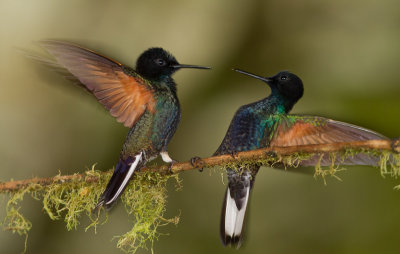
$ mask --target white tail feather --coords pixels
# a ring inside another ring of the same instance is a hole
[[[249,195],[250,187],[246,187],[246,195],[244,201],[240,210],[238,208],[234,199],[231,197],[229,188],[228,187],[226,200],[225,219],[225,234],[233,238],[241,235],[242,230],[244,222],[245,214],[247,206]]]
[[[106,205],[113,203],[119,196],[129,181],[135,170],[142,157],[142,152],[139,153],[139,154],[135,156],[135,160],[134,161],[131,165],[128,172],[125,177],[122,183],[119,187],[119,188],[112,198],[107,202],[106,201]]]

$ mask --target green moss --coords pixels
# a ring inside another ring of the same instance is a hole
[[[289,168],[296,168],[301,165],[301,162],[310,159],[314,156],[320,156],[319,159],[315,165],[314,177],[322,179],[325,185],[327,184],[327,177],[332,177],[340,181],[343,181],[338,175],[339,172],[347,170],[339,165],[344,163],[346,159],[353,158],[359,154],[364,154],[374,158],[378,161],[377,167],[379,168],[382,176],[384,177],[388,175],[392,177],[398,177],[400,174],[400,154],[395,154],[390,151],[380,150],[356,149],[345,149],[345,151],[328,153],[295,153],[288,155],[277,155],[271,152],[265,159],[244,160],[239,162],[232,162],[228,163],[222,167],[225,171],[228,168],[241,172],[245,168],[252,165],[259,165],[268,167]],[[321,161],[324,156],[329,156],[330,162],[329,166],[322,166]],[[395,187],[395,188],[400,190],[400,185]],[[322,124],[318,122],[314,124]]]
[[[24,252],[26,251],[27,247],[28,232],[32,227],[32,223],[23,216],[20,212],[21,208],[19,204],[23,199],[26,193],[32,192],[37,187],[32,185],[24,189],[20,189],[20,190],[11,194],[6,206],[6,216],[3,221],[2,224],[4,230],[8,230],[14,233],[18,233],[20,235],[25,235],[25,245]]]
[[[400,154],[395,154],[388,151],[382,151],[380,156],[380,160],[379,165],[381,170],[381,174],[383,177],[387,175],[397,178],[400,174]]]
[[[36,199],[42,199],[44,210],[52,220],[58,220],[63,219],[66,224],[67,230],[77,229],[80,222],[81,217],[85,215],[90,219],[90,223],[85,229],[94,228],[95,233],[98,225],[107,221],[100,221],[98,214],[93,214],[92,212],[112,173],[103,173],[94,169],[94,167],[86,172],[86,178],[90,179],[96,178],[100,181],[88,183],[86,181],[76,180],[58,183],[56,182],[47,186],[31,185],[16,192],[10,193],[11,196],[6,207],[7,214],[3,222],[3,228],[27,237],[28,233],[32,226],[31,222],[26,219],[20,212],[20,204],[25,194],[29,194]],[[153,241],[159,237],[158,227],[173,223],[177,224],[179,220],[178,216],[171,219],[164,218],[167,197],[166,186],[168,179],[174,178],[180,187],[180,181],[177,175],[162,176],[156,173],[146,173],[136,173],[136,177],[132,180],[122,196],[121,200],[132,219],[132,229],[128,232],[117,237],[117,247],[129,253],[134,253],[139,248],[152,248]]]
[[[339,168],[338,165],[339,165],[349,158],[353,158],[359,154],[365,154],[374,159],[378,162],[376,166],[380,169],[381,176],[383,177],[388,176],[396,178],[400,175],[400,154],[396,154],[390,151],[382,150],[353,149],[347,149],[343,152],[329,153],[329,156],[332,163],[328,166],[323,168],[320,164],[322,158],[322,154],[319,161],[315,166],[315,177],[322,177],[326,185],[326,176],[331,176],[341,181],[341,179],[336,174],[337,172],[345,170],[344,168]],[[400,189],[400,187],[396,186],[395,189]]]
[[[333,177],[340,181],[342,181],[342,179],[338,176],[337,175],[338,172],[346,170],[345,168],[339,168],[339,166],[335,164],[337,163],[341,163],[347,158],[344,156],[340,156],[339,158],[337,153],[330,153],[328,154],[330,161],[330,165],[325,167],[321,167],[321,162],[324,156],[328,156],[325,154],[320,154],[319,160],[315,166],[315,170],[314,177],[315,178],[321,177],[323,179],[324,185],[327,185],[326,177],[329,176]]]
[[[163,215],[165,211],[167,195],[165,186],[169,177],[159,175],[158,173],[145,173],[141,174],[138,174],[136,180],[132,181],[122,196],[122,200],[125,206],[127,213],[133,216],[135,222],[133,228],[128,232],[118,237],[117,247],[127,252],[133,253],[139,248],[143,248],[147,249],[149,243],[151,247],[153,243],[160,235],[157,230],[159,226],[167,225],[171,223],[176,224],[179,222],[179,216],[169,219],[165,219]],[[177,175],[173,176],[177,181],[179,189],[180,186],[180,181]]]
[[[285,169],[289,167],[297,168],[300,164],[301,162],[311,158],[313,155],[314,154],[297,153],[293,153],[293,154],[280,157],[280,160],[278,161],[273,164],[272,165],[282,163],[284,165]]]
[[[33,224],[20,213],[20,204],[26,194],[36,199],[42,199],[44,210],[52,220],[64,220],[68,230],[77,229],[83,215],[90,219],[90,223],[86,226],[86,230],[93,228],[96,233],[98,226],[107,221],[107,216],[101,220],[98,215],[92,212],[111,175],[111,172],[105,173],[98,171],[93,168],[85,172],[85,181],[78,178],[67,182],[57,181],[57,175],[55,183],[45,186],[34,184],[30,185],[10,194],[10,198],[6,207],[7,214],[2,224],[4,228],[18,234],[27,236]],[[117,241],[117,247],[126,252],[133,253],[140,248],[151,249],[155,240],[160,237],[159,227],[170,224],[178,224],[179,216],[169,219],[164,218],[167,199],[166,185],[169,178],[176,179],[178,188],[182,187],[178,175],[161,175],[157,173],[144,172],[136,174],[134,179],[130,182],[121,199],[127,212],[132,217],[132,229],[128,232],[115,237]],[[354,157],[360,153],[366,154],[375,158],[379,161],[378,166],[382,176],[398,177],[400,173],[400,154],[394,154],[388,151],[357,149],[348,149],[343,152],[330,153],[321,155],[317,154],[294,153],[290,155],[281,156],[273,153],[268,154],[262,159],[245,160],[238,162],[231,162],[224,165],[222,169],[230,168],[239,171],[249,166],[254,165],[290,168],[299,166],[303,160],[307,160],[315,156],[320,156],[315,166],[314,178],[321,177],[326,185],[327,176],[342,180],[336,175],[344,168],[339,168],[338,164],[343,163],[346,159]],[[329,156],[331,162],[329,166],[321,167],[322,156]],[[99,181],[87,182],[95,178]],[[400,189],[400,185],[394,188]]]
[[[46,187],[42,195],[44,209],[52,220],[58,220],[63,218],[66,223],[67,230],[76,229],[79,224],[79,220],[82,215],[85,214],[89,217],[92,223],[97,221],[97,219],[92,213],[98,199],[104,189],[104,179],[110,177],[111,173],[103,175],[98,171],[95,171],[93,167],[91,170],[86,172],[87,177],[94,176],[101,180],[97,183],[88,185],[86,182],[82,181],[68,182],[70,183],[53,184]],[[98,225],[95,222],[93,226]]]

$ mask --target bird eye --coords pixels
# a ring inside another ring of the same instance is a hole
[[[287,76],[281,76],[280,80],[281,79],[282,80],[286,80],[287,78]]]
[[[157,59],[156,58],[155,63],[160,66],[165,66],[166,64],[165,60],[163,59]]]

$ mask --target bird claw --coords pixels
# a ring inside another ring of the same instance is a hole
[[[269,151],[265,153],[265,156],[273,158],[276,158],[277,156],[277,154],[276,153],[272,151]]]
[[[399,138],[393,139],[391,144],[392,150],[396,153],[400,153],[400,136]]]
[[[174,160],[172,160],[169,164],[168,168],[168,172],[171,174],[175,174],[174,173],[172,169],[173,165],[178,162]]]
[[[201,158],[197,156],[193,157],[190,160],[191,165],[195,168],[200,168],[198,170],[200,171],[198,172],[203,172],[203,170],[202,163],[203,165]]]
[[[239,158],[238,157],[238,151],[233,151],[229,154],[235,159]]]

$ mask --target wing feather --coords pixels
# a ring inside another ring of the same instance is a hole
[[[155,103],[154,90],[150,83],[142,78],[131,69],[111,59],[79,46],[61,41],[47,40],[40,43],[50,54],[54,56],[55,62],[35,56],[35,59],[51,67],[71,79],[72,75],[83,86],[94,95],[105,108],[116,118],[118,122],[122,122],[126,127],[132,127],[140,117],[146,110],[154,112]]]
[[[377,140],[388,139],[388,138],[378,133],[368,129],[354,125],[317,116],[288,115],[283,117],[278,121],[276,131],[270,142],[270,146],[278,146],[282,147],[300,145],[323,144],[342,142],[347,142],[369,140]],[[352,157],[346,158],[345,160],[337,159],[335,163],[349,165],[355,164],[368,165],[376,165],[379,159],[379,158],[360,153]],[[316,155],[310,159],[301,162],[301,165],[306,166],[315,165],[320,159],[320,155]],[[321,165],[331,165],[331,160],[327,154],[324,154],[321,160]]]

